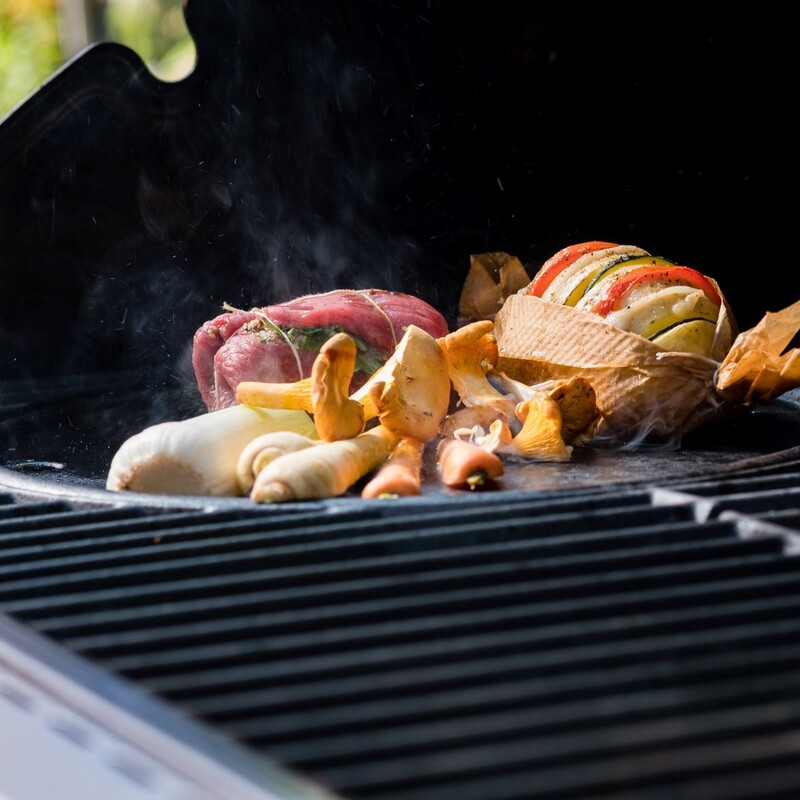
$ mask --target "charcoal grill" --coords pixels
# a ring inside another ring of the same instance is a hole
[[[555,22],[542,12],[473,4],[310,3],[302,7],[189,0],[184,12],[199,55],[193,74],[173,85],[156,81],[130,49],[111,43],[92,46],[44,84],[0,124],[4,261],[0,297],[0,731],[27,731],[29,741],[7,736],[0,758],[0,793],[50,797],[44,771],[29,767],[46,752],[60,789],[86,779],[78,796],[204,798],[339,798],[343,800],[571,798],[747,800],[799,796],[798,691],[800,417],[798,393],[699,431],[675,449],[580,450],[569,464],[515,465],[500,492],[456,493],[429,486],[422,498],[366,502],[353,497],[261,509],[245,500],[108,493],[102,488],[110,458],[124,439],[151,423],[201,412],[187,347],[194,329],[227,302],[246,307],[317,290],[378,285],[421,295],[452,319],[470,253],[504,249],[534,266],[568,241],[608,237],[688,260],[720,281],[743,328],[796,299],[793,286],[766,279],[765,244],[789,228],[788,208],[771,186],[791,176],[790,122],[774,99],[789,95],[789,54],[771,20],[619,20]]]

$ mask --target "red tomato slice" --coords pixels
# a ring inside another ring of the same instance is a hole
[[[633,289],[650,283],[661,288],[670,285],[679,285],[688,286],[702,291],[717,308],[721,305],[721,299],[716,289],[706,276],[691,268],[684,266],[678,266],[663,268],[655,268],[651,266],[644,266],[624,274],[617,280],[610,284],[603,294],[589,310],[601,316],[605,316],[623,307],[627,297]]]
[[[616,247],[617,243],[598,241],[591,241],[582,243],[570,245],[560,250],[545,262],[538,271],[531,282],[522,294],[541,297],[543,293],[557,276],[567,267],[585,254],[609,247]]]

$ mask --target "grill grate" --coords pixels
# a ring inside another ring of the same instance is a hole
[[[276,760],[349,798],[369,800],[504,800],[514,798],[768,798],[800,794],[800,560],[793,557],[800,528],[800,461],[786,460],[705,478],[527,494],[514,492],[391,502],[298,505],[269,511],[242,507],[170,510],[136,507],[77,508],[65,501],[19,503],[7,495],[0,506],[0,610],[72,652],[145,689],[262,755]]]

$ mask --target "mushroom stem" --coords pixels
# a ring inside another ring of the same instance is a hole
[[[313,364],[311,376],[311,390],[315,427],[321,439],[325,441],[335,441],[355,437],[364,430],[365,422],[364,410],[359,402],[350,399],[348,395],[351,381],[354,373],[357,350],[354,340],[345,333],[337,333],[323,345]]]
[[[309,413],[313,413],[312,388],[311,378],[305,378],[298,381],[285,383],[276,383],[253,381],[244,381],[238,384],[235,393],[236,399],[239,403],[247,406],[277,409],[301,410]]]

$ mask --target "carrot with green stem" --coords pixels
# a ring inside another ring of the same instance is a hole
[[[497,479],[503,475],[504,471],[503,463],[497,455],[469,441],[453,438],[442,438],[437,448],[437,459],[443,483],[449,487],[474,490],[495,488]]]

